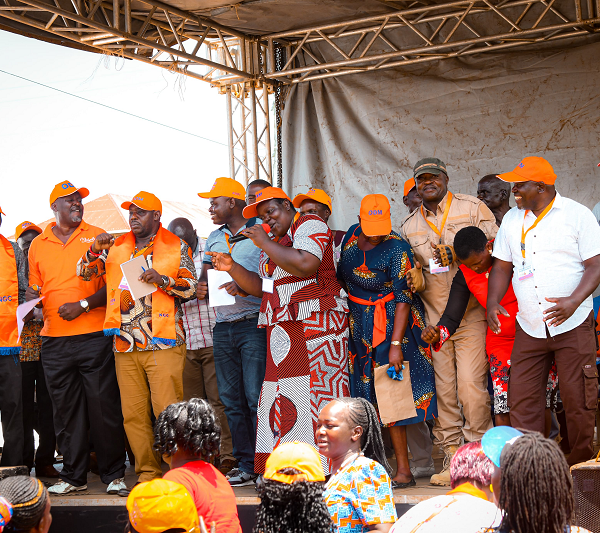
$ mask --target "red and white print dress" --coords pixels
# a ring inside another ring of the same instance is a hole
[[[349,396],[348,375],[348,328],[346,294],[337,280],[334,264],[332,233],[325,222],[317,216],[307,215],[299,218],[293,223],[287,235],[280,240],[279,244],[308,252],[320,259],[321,263],[316,273],[308,277],[296,277],[279,267],[262,251],[258,274],[274,279],[274,291],[263,295],[258,325],[267,329],[267,364],[257,412],[258,419],[255,464],[255,473],[263,473],[267,457],[280,443],[296,441],[305,442],[315,447],[315,431],[319,411],[332,399]],[[327,469],[327,461],[322,457],[323,466]]]

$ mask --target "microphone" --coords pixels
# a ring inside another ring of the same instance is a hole
[[[232,244],[248,239],[249,238],[245,235],[240,233],[240,234],[233,236],[229,239],[229,243]],[[261,224],[261,225],[264,230],[268,234],[271,230],[269,225],[265,223]]]

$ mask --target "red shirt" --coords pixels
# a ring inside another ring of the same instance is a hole
[[[220,533],[241,533],[241,528],[238,516],[236,501],[234,493],[225,476],[212,465],[202,460],[188,462],[183,466],[169,470],[162,478],[181,484],[186,487],[194,501],[199,515],[203,517],[206,527],[210,531],[211,523],[216,522],[216,530]]]

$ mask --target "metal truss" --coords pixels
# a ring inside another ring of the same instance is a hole
[[[258,40],[206,18],[165,4],[156,0],[0,0],[0,19],[5,18],[39,30],[43,34],[51,34],[76,43],[78,48],[134,59],[217,85],[240,82],[257,78],[260,48]]]
[[[269,111],[269,87],[265,82],[258,91],[254,83],[246,84],[229,85],[224,89],[227,99],[227,113],[230,151],[229,156],[230,176],[239,181],[245,186],[252,180],[262,178],[272,183],[271,133]]]
[[[599,31],[600,17],[600,0],[460,0],[423,6],[424,2],[414,2],[413,6],[376,16],[267,35],[269,67],[265,78],[279,80],[285,83],[296,83],[434,61],[539,44],[564,39],[580,37]],[[286,48],[285,64],[281,70],[275,71],[274,48],[278,44]],[[386,2],[390,7],[394,7],[393,2]]]
[[[73,42],[80,48],[140,61],[210,83],[227,95],[229,130],[229,155],[231,176],[244,182],[259,177],[271,181],[272,169],[270,143],[270,128],[268,96],[273,82],[258,79],[266,57],[266,46],[257,39],[190,12],[186,12],[154,0],[0,0],[0,21],[5,18]]]

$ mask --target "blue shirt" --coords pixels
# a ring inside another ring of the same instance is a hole
[[[235,296],[236,303],[228,306],[220,306],[216,307],[216,318],[217,322],[230,322],[259,312],[261,303],[261,298],[250,296],[245,297]],[[247,239],[232,245],[231,255],[234,261],[242,266],[249,271],[258,273],[260,254],[261,250],[255,246],[251,239]],[[203,263],[208,264],[212,264],[211,257],[206,255],[208,251],[225,253],[229,253],[229,249],[225,235],[233,236],[227,225],[223,225],[209,235],[205,245]],[[256,217],[248,220],[246,224],[239,229],[237,233],[248,227],[251,227],[260,222]]]

